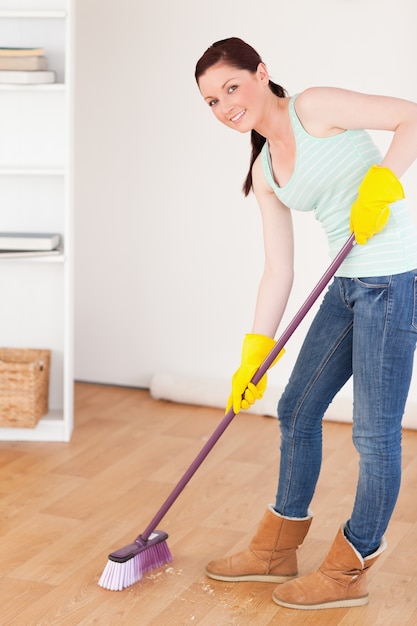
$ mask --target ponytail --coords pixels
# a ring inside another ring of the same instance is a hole
[[[252,178],[252,168],[254,163],[261,151],[267,139],[261,135],[254,129],[251,132],[251,142],[252,148],[250,160],[250,164],[248,172],[242,188],[244,195],[248,196],[252,188],[253,183]],[[276,96],[282,98],[287,96],[285,89],[270,80],[269,87]]]

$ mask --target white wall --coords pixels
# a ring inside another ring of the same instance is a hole
[[[79,0],[77,8],[76,184],[76,378],[83,380],[146,387],[155,372],[172,371],[179,374],[228,379],[238,364],[242,335],[250,329],[258,280],[262,267],[262,248],[258,212],[254,198],[245,199],[240,191],[249,158],[249,136],[242,136],[218,124],[201,98],[193,78],[195,61],[213,41],[234,35],[247,39],[261,53],[274,79],[293,93],[312,85],[332,85],[370,92],[390,94],[417,100],[415,23],[417,15],[415,0],[278,0],[227,2],[223,0],[120,0],[117,4],[100,0]],[[295,216],[297,278],[285,322],[288,322],[328,265],[326,245],[319,226],[308,216]],[[270,385],[284,386],[306,328],[304,323],[287,348],[287,355],[271,373]],[[417,165],[403,178],[417,219]],[[381,134],[378,138],[384,148],[388,138]],[[417,374],[411,392],[416,396]]]

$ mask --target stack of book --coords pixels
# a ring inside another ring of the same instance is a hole
[[[48,62],[44,48],[24,48],[0,47],[0,84],[33,84],[54,83],[56,79],[55,71],[48,70]]]

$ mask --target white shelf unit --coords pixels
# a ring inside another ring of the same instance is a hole
[[[44,47],[49,67],[57,73],[57,83],[41,85],[0,85],[0,203],[1,207],[0,232],[56,232],[62,234],[63,250],[59,255],[15,258],[0,258],[0,280],[2,295],[0,311],[0,346],[5,347],[28,348],[45,348],[51,350],[51,366],[49,386],[49,411],[34,428],[18,428],[0,427],[0,440],[19,441],[69,441],[73,429],[73,154],[73,82],[74,0],[5,0],[0,10],[0,47]]]

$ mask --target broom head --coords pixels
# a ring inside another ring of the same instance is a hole
[[[149,571],[171,562],[173,559],[166,542],[168,535],[165,531],[155,530],[146,541],[139,535],[134,542],[110,554],[106,566],[98,583],[103,588],[114,591],[119,591],[132,585],[142,579],[144,574]]]

